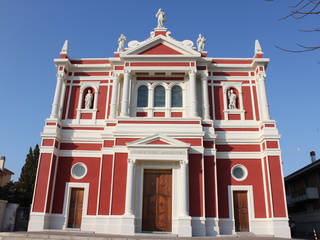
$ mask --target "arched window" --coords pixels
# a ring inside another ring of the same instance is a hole
[[[176,85],[172,87],[171,92],[171,107],[182,107],[182,88],[180,86]]]
[[[155,87],[154,92],[154,107],[164,107],[165,105],[165,88],[163,86],[159,85],[160,86]]]
[[[137,107],[147,107],[148,105],[148,87],[144,85],[143,85],[138,88]]]

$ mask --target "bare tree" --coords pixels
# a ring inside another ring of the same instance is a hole
[[[279,19],[280,20],[285,20],[289,18],[293,18],[298,20],[304,18],[308,16],[320,16],[320,0],[299,0],[296,5],[290,6],[289,5],[290,10],[289,14]],[[304,52],[308,52],[320,49],[320,45],[314,46],[309,46],[302,44],[296,43],[296,45],[300,48],[295,50],[283,48],[276,45],[277,48],[287,52],[299,53]],[[309,29],[303,29],[299,30],[299,31],[307,33],[314,32],[320,32],[320,28],[318,27],[313,27]],[[274,1],[272,0],[266,0],[264,1],[270,2]]]

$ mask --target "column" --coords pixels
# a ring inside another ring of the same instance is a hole
[[[66,87],[66,83],[67,82],[63,81],[62,82],[61,96],[62,96],[60,100],[59,107],[59,112],[58,116],[61,120],[63,116],[62,117],[63,112],[64,102]]]
[[[202,117],[204,120],[208,120],[210,119],[209,110],[209,104],[208,87],[208,82],[206,74],[203,73],[201,76],[202,92]]]
[[[59,109],[59,104],[61,93],[62,84],[64,79],[65,74],[64,71],[59,71],[57,74],[57,80],[55,92],[54,98],[52,106],[52,110],[51,113],[50,118],[57,118]]]
[[[189,85],[190,103],[190,117],[196,117],[197,115],[197,107],[196,90],[196,72],[193,70],[192,69],[189,73]]]
[[[121,103],[122,103],[121,107],[121,111],[120,116],[125,117],[129,116],[128,115],[128,109],[129,91],[129,87],[130,75],[130,71],[125,69],[124,72],[123,90],[122,99]]]
[[[266,89],[265,80],[266,76],[265,73],[261,72],[258,77],[259,87],[260,96],[261,102],[260,100],[261,107],[260,105],[262,115],[261,119],[264,120],[270,120],[270,116],[269,109],[268,101],[266,93]]]
[[[127,177],[126,186],[126,192],[125,211],[125,215],[133,215],[133,197],[134,179],[134,160],[130,158],[128,158]]]
[[[189,216],[189,191],[188,172],[188,165],[185,160],[181,160],[180,163],[180,168],[181,166],[180,173],[180,192],[181,200],[179,203],[180,207],[179,211],[179,215],[180,217],[184,217]]]
[[[166,103],[165,110],[166,108],[165,112],[165,116],[167,117],[171,117],[171,88],[167,87],[166,86],[165,92],[166,96],[165,97],[166,100],[165,105]]]
[[[115,118],[116,118],[117,103],[118,89],[119,75],[118,73],[114,73],[113,85],[112,94],[111,102],[110,107],[110,118],[114,119]]]

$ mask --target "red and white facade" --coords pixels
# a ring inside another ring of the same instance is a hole
[[[154,30],[149,38],[141,42],[131,40],[129,47],[109,58],[89,58],[73,59],[68,56],[68,47],[66,42],[58,58],[54,60],[57,68],[57,83],[50,117],[46,119],[42,137],[42,146],[28,231],[41,231],[47,229],[67,229],[72,187],[84,189],[80,231],[90,231],[98,233],[133,234],[142,232],[143,178],[145,169],[170,169],[172,173],[172,233],[181,236],[212,236],[236,233],[233,191],[244,191],[247,198],[249,231],[255,234],[272,235],[279,237],[290,237],[281,163],[280,138],[275,121],[270,119],[265,82],[265,73],[269,58],[264,58],[258,41],[253,58],[217,58],[207,57],[207,53],[197,51],[190,40],[179,41],[172,38],[166,28]],[[172,106],[172,87],[177,85],[182,89],[182,104],[176,108]],[[160,85],[165,89],[164,106],[154,106],[155,88]],[[138,106],[138,88],[143,85],[147,87],[147,106]],[[80,162],[86,170],[82,177],[75,177],[72,173],[73,166]],[[228,93],[231,88],[236,95],[236,108],[230,108]],[[90,89],[93,95],[91,108],[85,108],[85,97]],[[234,166],[240,166],[245,172],[239,179],[232,173]]]

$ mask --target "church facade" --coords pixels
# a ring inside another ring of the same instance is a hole
[[[256,40],[254,56],[250,58],[210,58],[204,50],[206,39],[200,34],[195,48],[191,40],[177,41],[163,25],[166,17],[161,9],[157,13],[158,25],[146,40],[139,42],[132,39],[125,48],[126,37],[122,34],[118,40],[118,48],[113,57],[72,59],[68,54],[68,42],[66,41],[58,58],[54,60],[57,70],[57,83],[50,117],[46,119],[42,136],[42,144],[28,231],[43,231],[47,229],[90,231],[98,233],[119,234],[134,234],[144,232],[166,232],[183,236],[210,236],[235,234],[241,231],[280,237],[290,237],[281,162],[280,138],[275,121],[270,118],[266,89],[266,69],[270,59],[264,58],[260,44]]]

